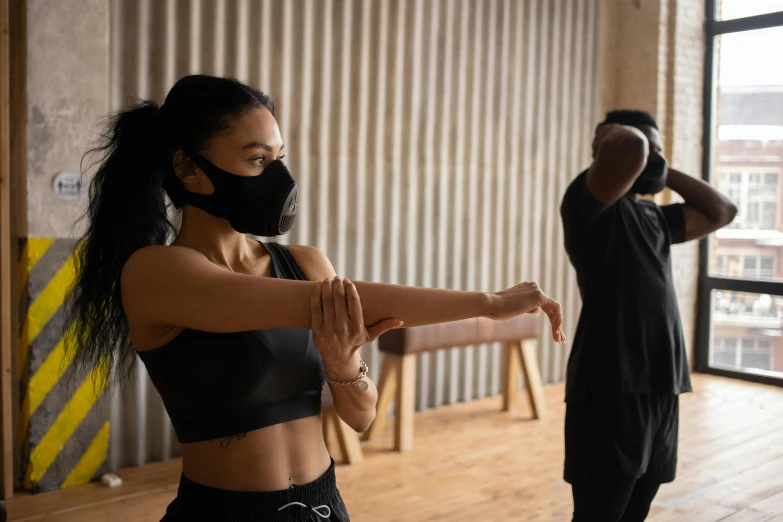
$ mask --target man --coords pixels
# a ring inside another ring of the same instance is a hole
[[[654,117],[640,110],[611,111],[595,130],[592,165],[575,179],[565,193],[561,208],[566,250],[575,269],[583,304],[567,369],[565,438],[566,448],[564,479],[571,484],[574,501],[574,521],[627,522],[644,520],[660,485],[675,479],[680,394],[692,391],[671,267],[670,245],[698,239],[730,223],[736,215],[736,206],[708,184],[669,167],[661,154],[661,141]],[[638,199],[639,195],[659,193],[666,186],[683,197],[685,203],[662,206]]]

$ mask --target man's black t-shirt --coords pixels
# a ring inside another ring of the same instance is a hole
[[[671,266],[670,245],[685,241],[685,223],[682,204],[662,206],[625,197],[609,205],[602,205],[587,191],[586,171],[578,176],[567,189],[560,207],[565,235],[565,248],[574,267],[583,304],[567,368],[566,401],[573,403],[598,394],[617,393],[648,393],[679,394],[692,390]]]

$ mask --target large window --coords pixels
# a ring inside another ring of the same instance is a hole
[[[705,75],[705,135],[712,138],[705,143],[704,176],[737,205],[739,215],[731,225],[715,233],[701,246],[701,286],[699,320],[699,368],[704,371],[783,383],[783,68],[775,58],[783,47],[783,0],[707,0],[707,49]]]
[[[776,230],[779,219],[778,212],[780,196],[780,189],[778,180],[780,172],[780,166],[761,168],[749,165],[745,165],[741,167],[734,165],[717,165],[718,174],[716,178],[716,186],[738,205],[739,213],[738,217],[729,227],[735,229]]]
[[[738,369],[772,370],[774,368],[772,343],[767,339],[722,337],[714,337],[713,342],[713,349],[711,362],[714,366],[726,368],[731,370]]]
[[[783,12],[783,0],[718,0],[715,13],[718,20],[729,20],[779,12]]]

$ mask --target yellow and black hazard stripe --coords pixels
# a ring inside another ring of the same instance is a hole
[[[65,318],[63,304],[67,290],[74,277],[73,249],[76,241],[69,239],[28,238],[21,244],[18,275],[20,289],[21,325],[18,356],[22,403],[20,413],[20,439],[24,448],[23,470],[24,487],[37,491],[47,491],[86,483],[105,471],[110,433],[108,403],[104,388],[106,379],[88,375],[75,390],[62,378],[71,363],[65,353],[62,334]]]

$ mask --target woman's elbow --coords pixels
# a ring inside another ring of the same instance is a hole
[[[375,419],[376,415],[375,411],[373,411],[367,415],[359,423],[351,427],[358,433],[362,433],[368,431]]]
[[[346,423],[357,433],[362,433],[368,430],[375,419],[376,414],[375,410],[367,410],[369,411],[356,412],[356,414],[352,415],[350,419],[344,419]]]

